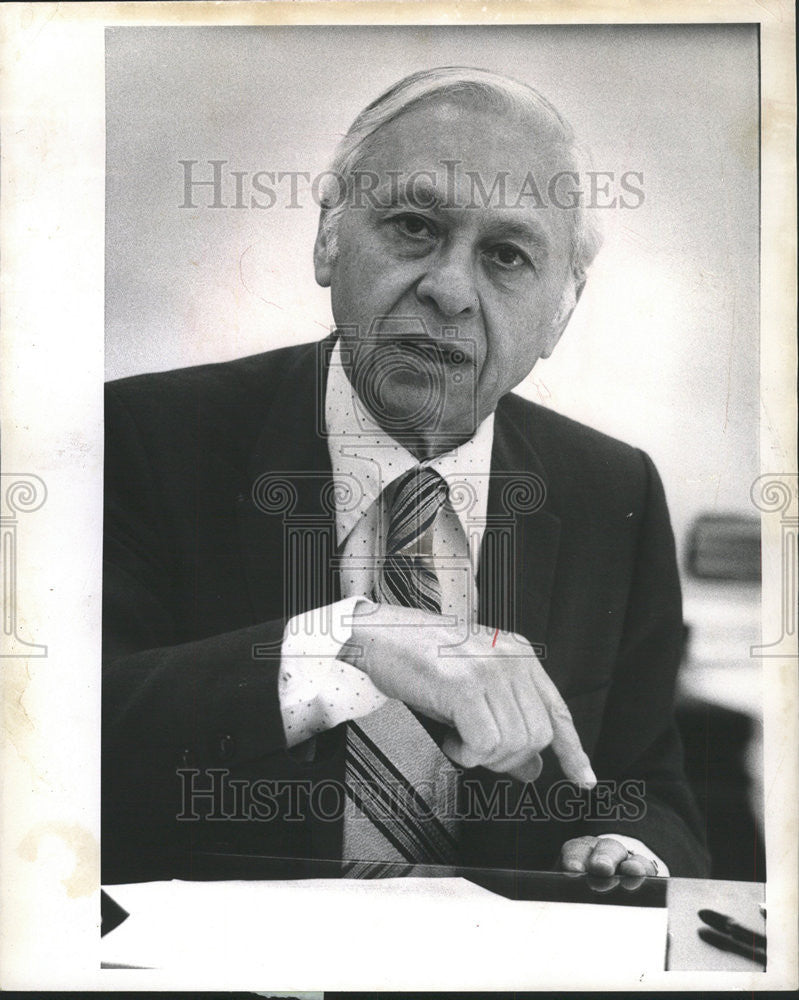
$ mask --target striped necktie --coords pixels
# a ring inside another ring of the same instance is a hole
[[[394,873],[396,863],[454,864],[457,859],[457,771],[413,712],[398,700],[390,700],[379,710],[348,724],[345,785],[349,802],[344,827],[343,855],[350,877],[380,875],[373,862],[391,862]],[[374,600],[434,612],[441,612],[441,588],[429,550],[432,526],[447,497],[447,482],[434,470],[417,466],[400,478],[393,496],[385,553],[375,578]]]

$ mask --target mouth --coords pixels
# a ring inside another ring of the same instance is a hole
[[[444,341],[434,340],[428,337],[398,337],[382,343],[379,349],[381,353],[385,351],[388,357],[412,359],[426,367],[441,369],[461,369],[465,372],[474,365],[474,360],[467,348],[457,341]]]

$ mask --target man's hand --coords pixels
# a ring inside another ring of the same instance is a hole
[[[518,636],[498,635],[483,626],[463,640],[464,629],[449,625],[443,617],[421,610],[364,601],[356,607],[351,640],[338,657],[362,669],[385,696],[398,699],[419,712],[451,726],[455,731],[441,747],[451,759],[465,767],[481,766],[526,780],[536,780],[541,769],[540,751],[551,744],[567,778],[589,788],[597,782],[575,729],[568,709],[526,640]]]
[[[610,837],[600,837],[584,836],[567,841],[562,847],[558,863],[559,870],[575,873],[585,873],[601,877],[609,877],[617,874],[627,876],[654,876],[658,874],[657,867],[653,861],[639,854],[631,852],[619,842]]]

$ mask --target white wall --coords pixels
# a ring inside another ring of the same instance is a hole
[[[228,160],[226,170],[308,171],[312,176],[326,166],[335,143],[361,107],[396,79],[419,68],[456,63],[484,66],[529,81],[550,97],[592,149],[596,170],[644,172],[645,202],[637,209],[605,211],[606,241],[569,328],[553,358],[540,364],[520,389],[523,394],[649,450],[662,472],[679,540],[699,511],[752,511],[747,492],[758,471],[758,78],[756,29],[748,26],[502,27],[114,29],[107,35],[107,377],[225,359],[322,337],[332,322],[326,293],[314,284],[310,260],[318,209],[306,192],[300,209],[288,209],[284,198],[273,209],[183,209],[183,159],[198,159],[197,177],[210,175],[209,159]]]

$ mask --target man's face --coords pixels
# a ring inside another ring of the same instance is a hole
[[[570,277],[570,221],[566,211],[530,196],[518,197],[531,170],[546,201],[547,181],[559,171],[569,169],[564,152],[541,138],[534,121],[517,123],[501,115],[450,100],[441,100],[407,111],[373,135],[358,168],[364,179],[361,198],[350,198],[338,221],[337,253],[332,260],[322,227],[315,252],[317,281],[331,287],[332,311],[342,337],[350,378],[373,416],[390,432],[399,425],[422,436],[421,452],[432,455],[453,446],[453,438],[466,440],[506,393],[524,379],[539,358],[551,353],[574,306]],[[504,178],[504,199],[498,187],[487,197],[498,178]],[[367,174],[379,179],[373,192],[364,191],[372,183]]]

